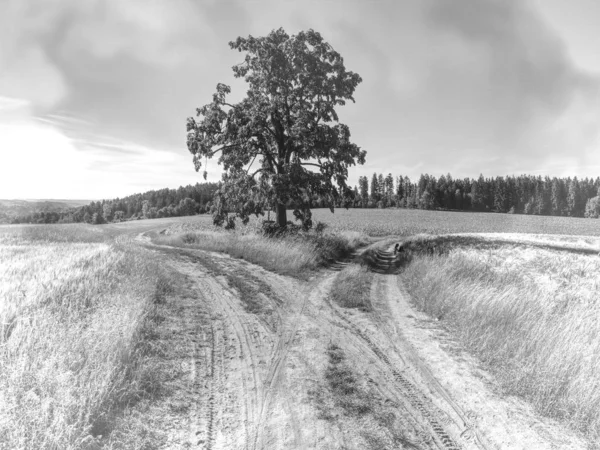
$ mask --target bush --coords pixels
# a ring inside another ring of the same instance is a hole
[[[315,228],[315,232],[318,234],[322,234],[323,232],[328,226],[327,224],[319,221],[317,221]]]

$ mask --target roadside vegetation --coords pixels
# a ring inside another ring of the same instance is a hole
[[[117,243],[103,235],[100,229],[77,225],[42,227],[8,227],[0,229],[0,448],[12,449],[39,448],[75,449],[96,448],[115,426],[114,421],[123,409],[145,397],[154,395],[158,390],[146,340],[157,318],[156,307],[172,289],[169,275],[154,259],[150,252],[130,242]]]
[[[331,292],[331,299],[340,306],[346,308],[355,308],[367,312],[372,311],[372,305],[370,299],[370,293],[373,275],[364,265],[352,264],[345,268],[336,276],[335,285]]]
[[[345,415],[350,416],[362,416],[372,412],[373,408],[373,400],[365,391],[359,382],[359,378],[346,361],[346,357],[342,349],[337,345],[333,343],[327,348],[328,364],[325,375],[327,386],[333,396],[334,405],[342,410]]]
[[[376,450],[404,448],[417,448],[418,436],[412,436],[406,425],[398,415],[398,405],[391,402],[386,402],[379,392],[371,388],[365,381],[364,375],[358,372],[349,362],[345,351],[338,344],[331,342],[326,350],[327,358],[324,376],[324,384],[318,388],[310,391],[310,395],[314,400],[318,410],[319,418],[331,422],[339,422],[341,428],[361,430],[360,435],[362,439],[360,443],[361,448]]]
[[[356,248],[367,243],[369,239],[360,233],[354,232],[303,232],[285,233],[278,236],[267,236],[250,227],[245,227],[235,231],[207,230],[187,231],[174,234],[154,235],[154,243],[177,247],[192,248],[225,253],[237,258],[243,259],[275,272],[297,277],[305,277],[308,273],[326,265],[336,260],[350,255]]]
[[[492,370],[505,393],[524,397],[541,413],[561,420],[585,434],[594,442],[600,442],[600,321],[600,258],[593,251],[595,244],[581,245],[569,249],[569,242],[544,238],[536,242],[530,236],[526,245],[474,237],[422,238],[408,242],[407,247],[412,249],[412,262],[406,266],[402,278],[417,307],[445,324],[461,342]]]

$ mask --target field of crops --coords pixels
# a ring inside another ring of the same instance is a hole
[[[437,234],[460,233],[525,233],[600,236],[600,221],[595,219],[541,216],[512,215],[508,214],[455,212],[400,209],[336,209],[333,214],[327,209],[318,209],[313,211],[313,220],[325,222],[334,230],[350,230],[363,232],[371,236],[408,235],[423,233]]]
[[[589,236],[600,236],[600,221],[595,219],[486,213],[477,213],[399,209],[339,209],[332,213],[327,209],[313,209],[313,222],[320,221],[326,223],[332,231],[357,231],[371,236],[410,235],[424,233],[433,234],[468,233],[520,233],[554,235]],[[215,230],[210,214],[205,215],[134,221],[96,227],[102,230],[105,235],[140,232],[164,226],[166,234],[177,234],[183,232],[206,231]],[[238,220],[238,231],[243,232],[260,226],[265,217],[252,218],[248,226],[244,228]],[[293,220],[292,212],[288,211],[288,219]]]
[[[167,279],[152,252],[135,245],[131,239],[120,242],[112,238],[116,231],[108,226],[96,226],[81,224],[60,225],[0,226],[0,449],[66,449],[99,448],[91,434],[104,435],[112,426],[114,412],[145,394],[154,369],[145,367],[145,357],[140,343],[161,282]]]

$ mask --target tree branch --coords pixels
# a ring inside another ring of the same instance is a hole
[[[269,128],[269,127],[265,125],[263,128],[265,129],[276,139],[277,137],[274,131]]]
[[[310,166],[314,166],[319,168],[323,168],[323,166],[319,164],[309,163],[300,163],[301,166],[306,166],[306,165]]]
[[[248,174],[248,173],[256,158],[258,154],[258,151],[254,156],[254,157],[251,162],[247,169],[246,173]]]
[[[261,169],[257,169],[251,176],[251,178],[254,178],[258,173],[263,172],[267,169],[263,168],[259,168]]]

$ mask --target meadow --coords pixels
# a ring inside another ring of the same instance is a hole
[[[526,242],[516,243],[487,236],[447,237],[419,237],[407,245],[412,255],[401,276],[416,306],[438,321],[493,373],[505,394],[519,396],[530,402],[540,413],[560,420],[583,433],[593,442],[600,442],[600,325],[600,256],[578,245],[570,249],[573,240],[566,237],[561,247],[560,237],[552,239],[553,246],[548,248],[548,238],[520,237]],[[439,254],[433,256],[418,250],[434,242]]]
[[[523,233],[600,236],[600,222],[595,219],[486,213],[473,213],[446,211],[437,211],[406,209],[349,209],[337,208],[333,214],[327,209],[319,209],[313,210],[313,221],[321,221],[327,223],[331,229],[338,231],[347,230],[357,231],[373,237],[379,237],[392,235],[407,236],[421,233],[434,234],[465,233]]]
[[[148,251],[126,239],[116,242],[106,228],[78,225],[52,226],[0,227],[0,449],[46,448],[51,449],[72,449],[95,448],[96,437],[110,433],[120,409],[151,393],[156,386],[152,385],[152,368],[148,365],[143,349],[143,337],[150,325],[154,305],[164,291],[169,278]]]
[[[328,208],[313,209],[313,223],[324,222],[330,232],[340,232],[353,231],[370,237],[407,236],[418,234],[495,233],[559,235],[600,237],[600,221],[593,219],[547,216],[542,216],[422,210],[414,209],[366,209],[356,208],[350,209],[336,208],[332,214]],[[158,227],[164,224],[167,234],[177,234],[185,232],[208,231],[221,231],[212,225],[212,217],[208,214],[194,216],[126,222],[109,226],[125,228],[132,227],[139,227],[143,224],[153,224]],[[238,221],[238,230],[245,233],[257,230],[267,215],[256,217],[252,216],[248,226],[243,226]],[[288,219],[292,220],[291,211],[288,211]]]
[[[333,215],[329,210],[314,210],[314,220],[327,224],[325,231],[268,238],[256,232],[262,218],[228,233],[214,227],[210,215],[136,221],[98,226],[79,224],[42,226],[0,226],[0,449],[39,448],[73,449],[96,448],[96,436],[110,434],[122,409],[156,392],[152,363],[145,341],[154,324],[157,303],[170,291],[172,278],[157,254],[135,243],[135,237],[144,232],[159,244],[227,253],[285,274],[307,279],[310,273],[383,236],[372,248],[385,246],[402,236],[410,252],[400,275],[416,306],[437,320],[490,369],[505,392],[526,398],[542,413],[560,419],[585,433],[592,440],[600,441],[600,326],[597,319],[600,315],[600,222],[589,219],[407,210],[337,209]],[[358,265],[351,265],[338,274],[338,284],[348,287],[331,300],[343,306],[370,311],[369,288],[373,274]],[[112,442],[103,448],[119,448],[118,442]]]

